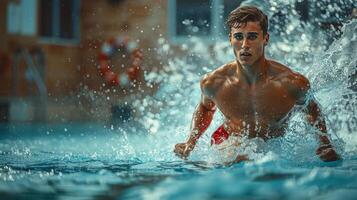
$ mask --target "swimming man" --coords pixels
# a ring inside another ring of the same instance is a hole
[[[316,133],[319,139],[319,146],[315,153],[324,161],[334,161],[340,158],[331,144],[328,137],[324,119],[321,115],[319,107],[315,100],[307,97],[307,93],[310,87],[309,80],[302,75],[275,61],[266,59],[264,52],[269,40],[268,25],[268,17],[256,7],[246,6],[237,8],[230,13],[227,23],[230,30],[229,39],[235,55],[235,60],[220,67],[204,76],[200,83],[202,93],[200,102],[195,111],[193,116],[190,134],[187,142],[176,144],[174,151],[180,158],[187,158],[195,146],[199,138],[209,126],[217,108],[221,111],[225,119],[223,124],[212,134],[211,145],[218,145],[232,136],[238,136],[243,134],[249,138],[259,137],[265,140],[276,137],[282,136],[287,125],[286,119],[293,109],[298,106],[305,106],[304,110],[308,121],[316,129]],[[237,155],[235,162],[250,159],[245,155]]]

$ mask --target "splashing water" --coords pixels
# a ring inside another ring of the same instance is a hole
[[[316,27],[317,21],[301,22],[297,13],[288,11],[296,1],[266,1],[260,4],[271,18],[274,29],[268,49],[267,56],[277,60],[308,77],[311,84],[311,95],[318,100],[327,123],[328,131],[338,151],[345,160],[332,163],[322,163],[314,154],[317,140],[299,111],[290,119],[286,136],[265,142],[258,140],[243,140],[245,148],[232,150],[247,153],[254,161],[227,167],[221,164],[227,159],[214,149],[209,148],[210,135],[223,121],[223,114],[217,113],[210,127],[200,139],[188,162],[175,157],[172,151],[175,144],[187,140],[192,114],[200,98],[199,81],[202,75],[213,70],[219,66],[234,59],[233,53],[227,40],[218,41],[214,44],[209,44],[197,38],[191,38],[187,44],[182,44],[178,47],[183,56],[177,56],[177,47],[173,48],[168,41],[162,38],[158,40],[158,55],[169,58],[160,71],[148,73],[145,77],[148,84],[160,84],[157,94],[133,102],[141,117],[135,120],[145,129],[130,123],[126,128],[91,124],[35,125],[13,125],[1,126],[0,161],[0,196],[12,198],[49,198],[55,196],[63,198],[94,198],[99,197],[137,199],[232,199],[239,198],[248,199],[253,197],[268,199],[309,199],[314,198],[335,199],[342,198],[353,199],[357,193],[357,156],[356,80],[357,52],[357,19],[351,20],[343,25],[338,38],[332,42],[327,34]],[[245,1],[244,4],[254,4],[258,1]],[[95,94],[91,93],[93,99],[102,98]],[[277,23],[283,21],[276,16],[284,16],[284,23]]]

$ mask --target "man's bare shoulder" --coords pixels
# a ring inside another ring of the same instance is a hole
[[[299,98],[300,98],[305,95],[308,90],[309,90],[310,86],[309,80],[306,77],[299,73],[292,70],[288,67],[282,64],[275,61],[270,60],[269,71],[270,78],[272,81],[276,81],[281,83],[283,87],[284,87],[295,96]]]
[[[308,82],[309,82],[307,78],[301,74],[292,70],[288,67],[287,66],[275,61],[271,60],[269,62],[269,74],[272,80],[288,81],[289,82],[293,81],[293,83],[296,83],[301,82],[301,84],[308,84]]]
[[[268,74],[274,79],[278,79],[284,76],[287,76],[292,74],[293,72],[290,68],[285,65],[282,64],[276,61],[272,60],[268,60],[269,66]]]
[[[230,75],[231,72],[233,67],[233,63],[228,63],[219,67],[211,72],[208,73],[203,76],[201,80],[201,85],[207,85],[215,84],[218,80],[218,82],[224,80],[225,80],[226,77]]]
[[[206,93],[207,92],[209,93],[213,91],[211,90],[217,90],[226,80],[228,75],[229,77],[230,75],[234,69],[234,62],[230,62],[232,63],[228,63],[221,66],[211,72],[208,73],[203,76],[200,83],[202,91]]]

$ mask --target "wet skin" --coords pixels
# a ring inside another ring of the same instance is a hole
[[[187,142],[176,144],[174,151],[179,157],[187,158],[195,146],[198,139],[211,123],[214,114],[217,108],[221,111],[225,118],[224,125],[226,131],[231,135],[245,135],[251,138],[260,137],[266,140],[273,137],[277,137],[284,134],[285,122],[292,110],[297,106],[307,105],[305,109],[306,117],[310,124],[320,130],[318,136],[320,145],[315,153],[324,161],[333,161],[339,159],[326,134],[326,127],[317,103],[313,100],[306,101],[306,95],[310,87],[309,82],[303,75],[294,72],[287,67],[277,62],[265,58],[264,54],[264,50],[269,40],[269,34],[263,34],[259,22],[249,22],[236,28],[232,28],[230,36],[230,42],[237,60],[235,60],[222,66],[212,72],[205,75],[201,81],[201,89],[202,91],[201,100],[195,111],[192,122],[190,136]],[[238,155],[236,162],[249,159],[246,155]]]

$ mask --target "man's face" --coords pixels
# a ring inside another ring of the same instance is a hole
[[[242,25],[238,28],[231,28],[230,42],[233,47],[235,55],[237,59],[240,64],[246,66],[250,66],[256,62],[260,58],[264,55],[264,49],[268,42],[269,38],[269,33],[263,36],[263,32],[260,26],[259,22],[247,22],[247,25]]]

